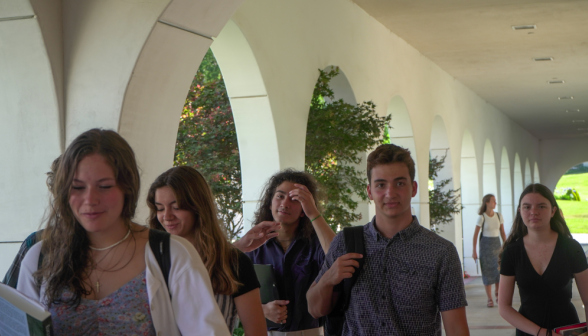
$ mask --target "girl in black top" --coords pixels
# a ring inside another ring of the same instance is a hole
[[[584,305],[588,307],[588,264],[582,248],[578,242],[573,239],[565,222],[558,209],[557,203],[551,191],[541,184],[532,184],[525,189],[520,198],[516,217],[510,234],[505,243],[501,258],[501,272],[499,294],[499,314],[517,329],[517,335],[557,335],[551,331],[557,327],[578,323],[579,319],[571,300],[572,294],[572,279],[576,280],[577,286]],[[515,280],[518,284],[521,301],[519,312],[513,309],[512,302]]]

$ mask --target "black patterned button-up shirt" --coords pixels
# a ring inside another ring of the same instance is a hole
[[[386,238],[375,229],[375,216],[371,222],[364,226],[364,236],[366,251],[364,266],[352,291],[342,335],[441,335],[441,319],[440,312],[459,308],[467,305],[460,262],[456,248],[452,243],[420,225],[415,217],[410,225],[390,239]],[[321,271],[315,281],[318,282],[338,257],[345,254],[344,238],[340,232],[332,242]]]

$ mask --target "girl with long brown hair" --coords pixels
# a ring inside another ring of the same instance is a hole
[[[171,237],[169,247],[170,258],[169,283],[163,276],[155,255],[149,244],[150,230],[133,222],[140,186],[139,173],[133,151],[127,142],[114,131],[93,129],[80,134],[66,149],[57,166],[50,186],[52,196],[47,224],[41,241],[32,247],[23,260],[17,289],[45,305],[51,313],[55,335],[112,335],[131,334],[154,335],[228,335],[228,331],[212,295],[212,290],[205,267],[193,246],[183,239]],[[196,302],[187,296],[199,296]]]
[[[532,184],[525,188],[519,200],[519,204],[513,226],[504,246],[500,262],[499,314],[517,329],[516,335],[551,335],[554,328],[578,323],[579,319],[575,307],[571,302],[572,292],[572,280],[575,280],[584,306],[588,305],[588,264],[582,246],[573,239],[565,221],[558,210],[558,205],[551,191],[542,184]],[[511,306],[516,281],[521,299],[521,305],[518,312]],[[585,313],[588,318],[588,309]]]
[[[473,250],[472,257],[476,262],[478,258],[477,249],[478,235],[480,232],[480,260],[482,277],[488,299],[487,303],[487,307],[494,307],[492,296],[492,285],[495,284],[495,292],[496,298],[498,301],[499,283],[499,272],[498,257],[502,246],[500,240],[501,236],[503,243],[506,239],[503,223],[503,219],[498,212],[494,211],[497,203],[495,196],[491,194],[488,194],[483,197],[481,206],[478,212],[479,215],[474,234],[473,241]]]
[[[180,236],[191,242],[199,253],[210,275],[213,290],[218,304],[223,314],[230,331],[234,329],[238,316],[242,323],[246,336],[266,335],[266,326],[261,304],[259,285],[251,260],[244,254],[230,244],[219,221],[213,196],[209,186],[203,176],[196,170],[187,166],[173,167],[160,175],[150,187],[147,198],[147,203],[150,209],[149,224],[152,229],[164,230],[174,235]]]

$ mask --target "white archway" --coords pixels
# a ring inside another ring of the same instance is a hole
[[[340,99],[349,104],[355,106],[357,103],[353,89],[343,69],[335,65],[331,65],[322,70],[329,72],[335,68],[339,69],[338,75],[332,78],[329,84],[329,88],[333,91],[335,101],[340,100]],[[357,207],[354,212],[361,215],[361,219],[351,224],[353,225],[363,225],[372,219],[372,216],[375,215],[374,204],[368,200],[364,201],[355,194],[353,198],[357,203]],[[350,163],[346,163],[346,164],[354,167],[357,171],[365,173],[367,161],[367,153],[358,153],[357,157],[361,159],[360,163],[356,164]],[[329,98],[324,99],[329,102]]]
[[[492,143],[487,139],[485,143],[484,149],[483,164],[483,195],[492,194],[496,196],[498,202],[500,202],[498,191],[496,172],[496,166],[494,153]]]
[[[240,29],[234,21],[229,20],[212,45],[211,48],[222,72],[234,117],[238,141],[241,167],[244,228],[243,232],[247,232],[251,226],[255,211],[258,205],[261,190],[269,177],[281,169],[278,142],[273,115],[267,91],[256,59],[247,40]]]
[[[449,189],[454,189],[453,178],[453,172],[451,152],[449,144],[449,140],[445,123],[440,115],[436,115],[433,121],[433,126],[431,131],[430,150],[430,154],[431,158],[441,158],[446,155],[444,167],[439,172],[437,178],[438,181],[448,179],[452,179],[450,183],[444,188]],[[462,233],[461,227],[457,227],[455,218],[452,221],[440,227],[442,231],[440,235],[453,243],[457,248],[460,253],[462,249],[460,247],[462,243],[461,241]]]
[[[524,179],[524,185],[525,187],[533,183],[532,175],[530,166],[528,157],[525,162]]]
[[[504,222],[504,228],[506,233],[508,234],[512,226],[514,212],[513,199],[513,193],[511,181],[511,172],[509,158],[507,151],[504,146],[502,150],[501,162],[500,185],[500,198],[499,211],[503,218]]]
[[[463,210],[462,208],[463,237],[463,258],[464,270],[471,275],[480,275],[477,271],[475,261],[471,258],[473,250],[472,239],[474,233],[478,215],[477,212],[480,206],[481,197],[480,197],[477,159],[474,142],[470,132],[467,129],[464,133],[462,141],[460,175],[461,179],[461,195]]]
[[[513,174],[513,178],[514,184],[513,188],[514,212],[516,213],[520,196],[522,194],[524,187],[521,162],[518,153],[516,153],[515,156]]]
[[[415,164],[415,180],[418,184],[418,166],[415,143],[412,124],[408,110],[404,100],[401,96],[395,96],[390,101],[387,108],[387,114],[392,116],[389,133],[391,143],[406,148],[411,152],[411,156]],[[420,199],[421,195],[417,188],[417,195],[411,199],[412,213],[418,216],[420,221],[424,222],[422,218],[422,212],[421,212],[423,200]],[[370,215],[375,216],[375,209],[372,205]],[[427,198],[424,202],[428,206],[428,195]],[[426,207],[428,213],[428,207]]]
[[[536,183],[541,183],[540,177],[539,170],[537,162],[534,163],[534,167],[533,182]]]

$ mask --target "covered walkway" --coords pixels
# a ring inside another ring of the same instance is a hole
[[[470,327],[470,336],[515,336],[515,329],[499,316],[497,304],[495,302],[495,307],[491,308],[486,307],[487,298],[482,281],[481,277],[472,277],[465,280],[466,295],[468,303],[466,310],[469,328]],[[574,283],[572,294],[572,300],[579,315],[580,321],[584,322],[586,320],[582,303],[576,286]],[[513,308],[518,309],[520,304],[520,300],[517,289],[514,296],[513,303]]]

